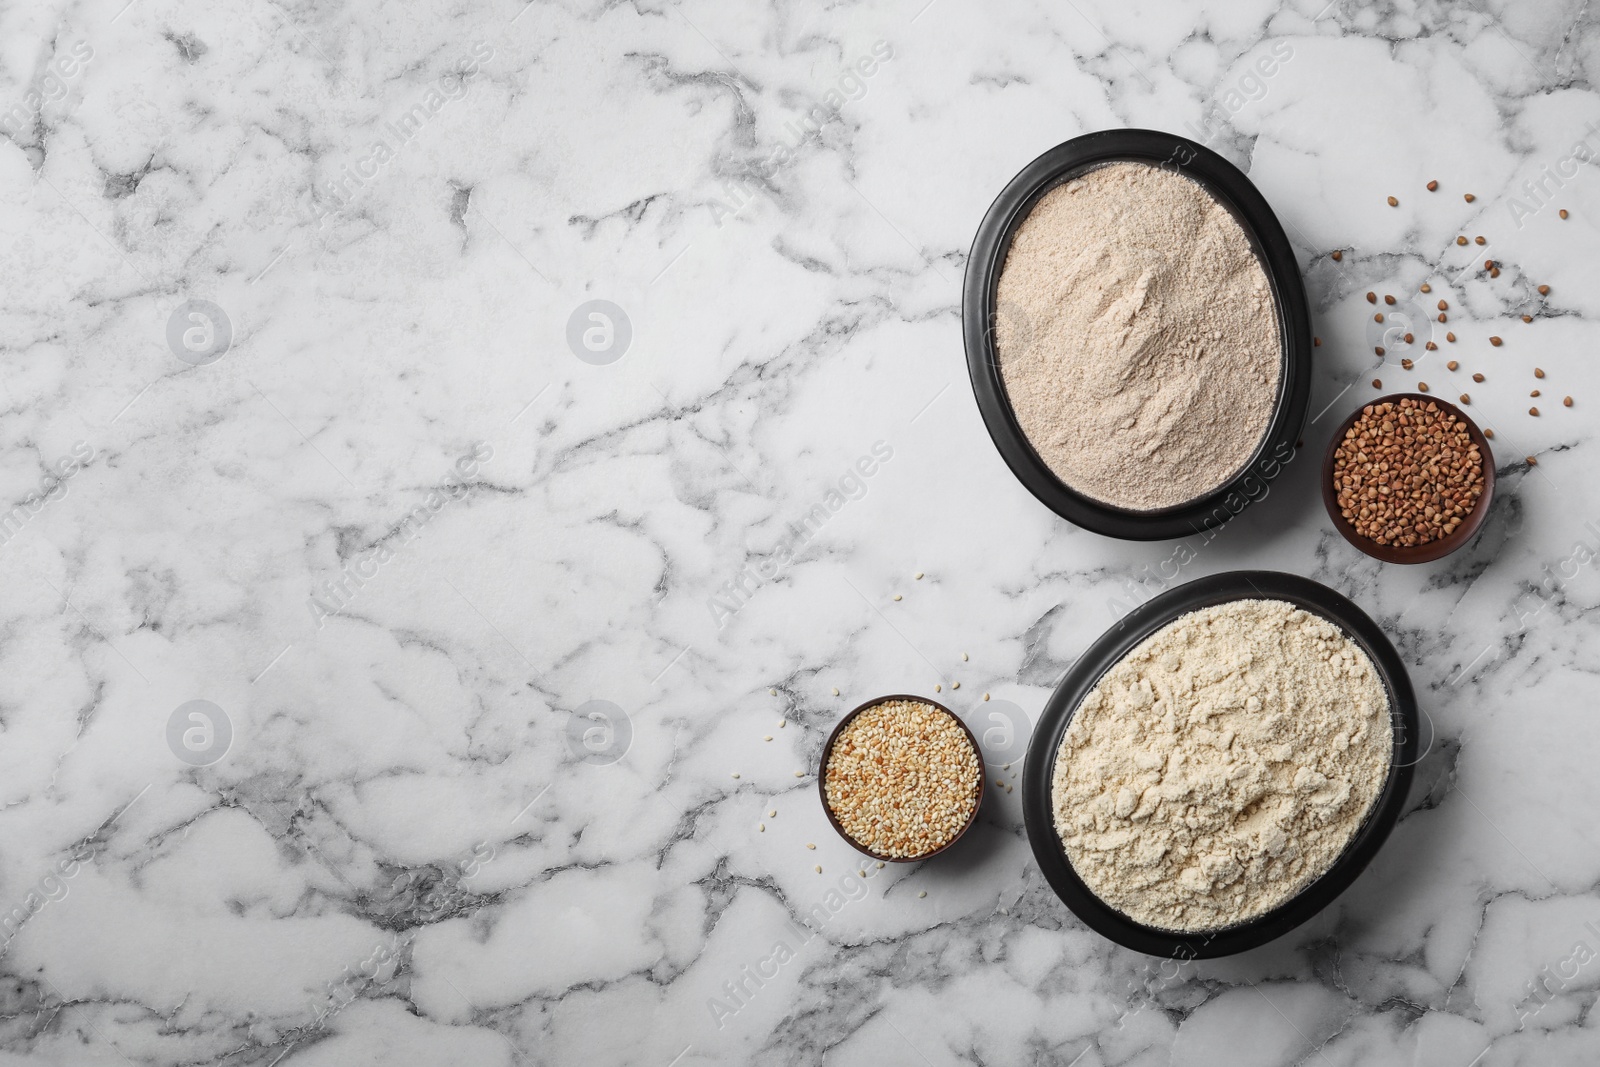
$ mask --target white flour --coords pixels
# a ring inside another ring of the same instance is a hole
[[[1052,782],[1053,819],[1073,868],[1098,897],[1141,924],[1190,933],[1218,929],[1261,915],[1290,898],[1330,867],[1365,820],[1389,773],[1393,743],[1387,694],[1370,659],[1333,624],[1282,601],[1241,600],[1187,614],[1146,639],[1105,675],[1076,711],[1057,755]]]

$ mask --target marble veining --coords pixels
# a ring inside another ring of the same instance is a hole
[[[818,8],[673,0],[632,4],[107,0],[0,10],[0,575],[0,1056],[16,1064],[1078,1064],[1581,1064],[1600,1052],[1600,806],[1593,797],[1600,492],[1588,465],[1600,392],[1600,182],[1600,14],[1585,1],[995,4],[918,0]],[[1071,917],[1038,874],[1021,827],[1019,766],[1028,728],[1064,669],[1119,613],[1179,581],[1246,565],[1308,574],[1356,600],[1394,638],[1419,692],[1429,731],[1407,815],[1368,872],[1318,919],[1259,951],[1212,962],[1159,961],[1112,946]],[[958,309],[966,252],[985,207],[1022,164],[1067,137],[1119,125],[1164,129],[1204,142],[1247,171],[1281,218],[1301,261],[1321,341],[1305,446],[1268,494],[1208,541],[1112,542],[1058,521],[1012,479],[984,432],[966,378]],[[1415,569],[1379,565],[1340,540],[1321,510],[1313,472],[1334,423],[1374,388],[1462,392],[1495,435],[1498,505],[1468,550]],[[982,733],[992,781],[979,828],[937,862],[876,868],[830,834],[810,774],[828,729],[857,702],[886,692],[937,693]],[[1366,292],[1398,296],[1380,328]]]

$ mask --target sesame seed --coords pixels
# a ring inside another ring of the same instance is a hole
[[[827,757],[824,779],[824,801],[846,836],[865,851],[889,858],[912,858],[929,854],[947,844],[965,828],[976,808],[982,765],[969,736],[954,716],[931,704],[913,700],[891,700],[866,708],[842,729]]]
[[[928,892],[924,891],[920,891],[918,895],[920,900],[920,898],[926,898]]]

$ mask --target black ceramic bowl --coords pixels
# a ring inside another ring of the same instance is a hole
[[[1024,762],[1023,805],[1025,822],[1033,853],[1052,888],[1084,923],[1116,943],[1151,955],[1181,959],[1210,958],[1235,954],[1271,941],[1311,918],[1348,887],[1372,859],[1399,818],[1412,778],[1418,728],[1417,703],[1404,665],[1382,630],[1350,600],[1311,579],[1272,571],[1232,571],[1196,580],[1157,596],[1129,613],[1083,653],[1059,684],[1036,724]],[[1335,624],[1370,657],[1389,696],[1395,748],[1388,777],[1367,818],[1332,867],[1291,899],[1255,919],[1216,931],[1188,934],[1159,930],[1136,922],[1098,898],[1074,872],[1054,825],[1051,800],[1052,771],[1060,743],[1076,709],[1108,669],[1154,632],[1188,612],[1239,599],[1272,599],[1290,602]]]
[[[984,768],[982,750],[976,738],[963,719],[946,706],[927,697],[905,694],[891,694],[872,699],[858,706],[842,718],[830,734],[823,748],[817,775],[818,791],[824,813],[833,829],[853,848],[880,861],[891,862],[920,862],[936,856],[952,847],[975,823],[984,797]],[[966,822],[951,838],[938,848],[917,856],[899,857],[879,853],[856,840],[845,829],[829,805],[826,786],[828,764],[839,736],[850,723],[866,710],[891,701],[909,701],[929,705],[950,716],[965,735],[978,759],[979,777],[977,800]]]
[[[1054,147],[1031,162],[1009,183],[989,209],[975,236],[965,275],[962,314],[969,375],[988,432],[1008,466],[1028,490],[1061,517],[1097,533],[1126,539],[1153,540],[1186,536],[1227,522],[1252,500],[1258,499],[1292,456],[1308,410],[1313,343],[1307,297],[1293,249],[1268,203],[1244,174],[1219,155],[1179,135],[1130,128],[1089,134]],[[1015,230],[1045,192],[1097,166],[1118,161],[1143,162],[1196,180],[1236,217],[1253,246],[1272,287],[1279,318],[1282,362],[1278,394],[1267,430],[1253,455],[1226,484],[1195,500],[1166,509],[1135,511],[1099,502],[1068,487],[1044,463],[1021,430],[1005,391],[995,351],[995,291]]]

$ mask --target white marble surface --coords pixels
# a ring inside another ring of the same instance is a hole
[[[1589,464],[1600,394],[1600,180],[1571,153],[1582,137],[1600,152],[1600,11],[1581,0],[1486,5],[1161,2],[628,5],[96,0],[0,9],[0,456],[7,521],[0,557],[0,902],[5,918],[0,1058],[5,1064],[948,1064],[1591,1064],[1600,1050],[1600,803],[1593,789],[1600,578],[1580,540],[1600,551],[1600,494]],[[1332,533],[1305,463],[1182,568],[1181,579],[1246,565],[1307,573],[1354,597],[1395,638],[1435,730],[1410,811],[1368,873],[1320,918],[1263,950],[1177,969],[1115,947],[1077,923],[1041,881],[1020,828],[1019,793],[991,791],[981,828],[937,863],[867,873],[827,829],[807,770],[840,713],[879,692],[942,692],[978,726],[1002,700],[1035,717],[1055,679],[1127,601],[1153,593],[1177,545],[1115,543],[1059,522],[1012,479],[986,437],[965,378],[957,296],[971,234],[992,197],[1025,161],[1068,136],[1121,125],[1196,132],[1250,173],[1298,245],[1322,338],[1306,455],[1371,387],[1368,289],[1405,295],[1430,278],[1459,340],[1385,386],[1422,378],[1452,396],[1465,369],[1486,370],[1473,407],[1498,432],[1498,510],[1475,546],[1445,562],[1403,570],[1363,558]],[[633,336],[620,360],[586,363],[567,344],[568,319],[590,299],[624,308]],[[880,458],[808,539],[787,533],[878,444]],[[206,321],[186,319],[190,299],[222,308],[232,343],[211,362]],[[574,714],[595,699],[621,709],[608,747],[598,724]],[[1524,414],[1535,364],[1548,371],[1538,420]],[[821,903],[820,932],[803,940],[790,923]],[[737,612],[713,606],[749,564]],[[1505,264],[1498,280],[1462,267],[1488,255]]]

